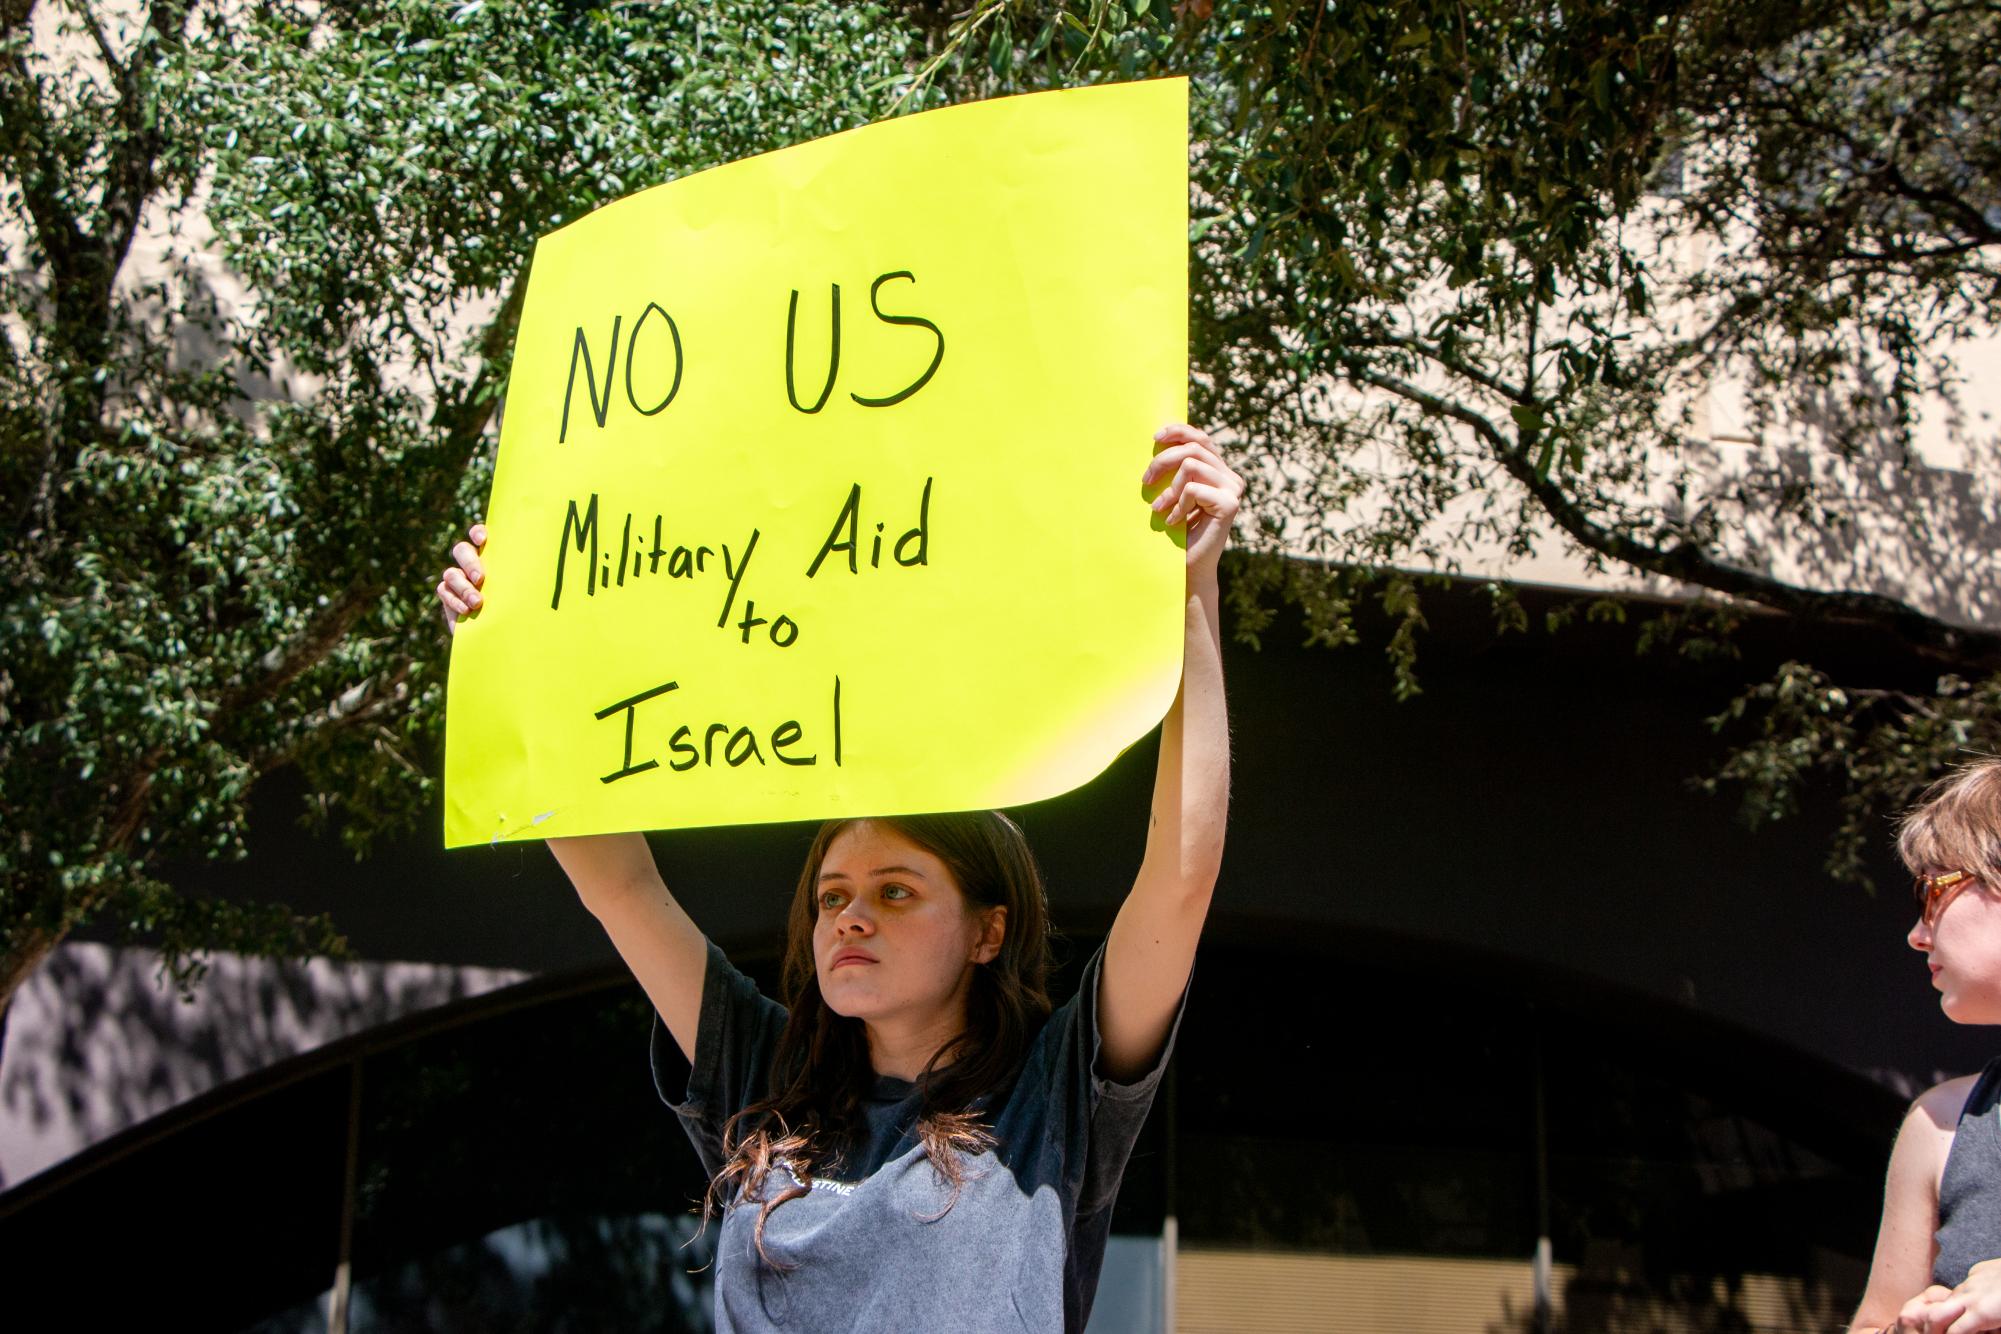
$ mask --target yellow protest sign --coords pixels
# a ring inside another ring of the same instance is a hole
[[[539,240],[524,300],[488,517],[485,606],[457,632],[448,687],[447,845],[653,828],[992,807],[1046,798],[1086,782],[1156,723],[1174,698],[1180,663],[1183,556],[1139,495],[1154,430],[1186,413],[1186,82],[1171,80],[1006,98],[898,119],[713,169],[618,201]]]

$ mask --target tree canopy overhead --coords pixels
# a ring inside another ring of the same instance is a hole
[[[1302,601],[1318,638],[1349,641],[1357,598],[1380,598],[1399,626],[1388,645],[1407,689],[1423,610],[1423,571],[1477,571],[1546,551],[1685,599],[1650,627],[1649,640],[1715,647],[1742,616],[1761,612],[1885,631],[1936,665],[1934,685],[1836,680],[1812,662],[1793,662],[1717,720],[1735,746],[1716,779],[1741,785],[1754,819],[1788,812],[1817,772],[1837,778],[1848,806],[1834,867],[1855,873],[1873,820],[1965,752],[2001,750],[1994,672],[1999,668],[1996,427],[1957,413],[1962,351],[1992,334],[2001,305],[2001,6],[1942,0],[1845,0],[1776,4],[1398,0],[1382,3],[993,3],[977,5],[952,33],[962,76],[996,89],[1187,71],[1196,79],[1193,357],[1201,418],[1231,425],[1261,482],[1262,550],[1318,558],[1254,563],[1235,588],[1253,627],[1279,587]],[[1705,418],[1719,389],[1744,403],[1736,447],[1719,447]],[[1944,438],[1953,468],[1932,467],[1917,451],[1921,432]],[[1524,621],[1509,590],[1495,586],[1503,625]]]
[[[194,948],[324,949],[338,942],[331,923],[179,895],[156,874],[172,858],[240,855],[252,785],[292,765],[353,840],[423,809],[441,716],[443,646],[428,588],[452,532],[483,496],[526,266],[536,237],[602,203],[674,176],[884,115],[910,62],[910,35],[869,6],[766,2],[596,8],[553,0],[239,5],[163,0],[133,10],[76,0],[0,3],[0,487],[9,527],[0,565],[0,802],[0,1002],[65,933],[92,919],[155,934],[182,965]]]
[[[1878,812],[1965,748],[1996,749],[2001,634],[1959,622],[1920,586],[1993,584],[1993,560],[1959,531],[1993,521],[1992,471],[1953,476],[1920,466],[1915,437],[1952,397],[1955,348],[1994,327],[2001,200],[2001,6],[1920,0],[1771,4],[1412,0],[1325,4],[1123,0],[608,5],[535,0],[297,4],[0,0],[0,615],[0,1001],[65,933],[92,919],[153,933],[169,947],[326,948],[332,925],[179,896],[158,877],[167,859],[239,853],[253,785],[292,765],[354,840],[423,808],[440,716],[442,651],[425,590],[452,529],[484,490],[526,260],[536,236],[610,199],[705,166],[941,101],[1114,78],[1193,76],[1195,416],[1236,429],[1262,520],[1234,582],[1241,624],[1255,633],[1280,595],[1299,599],[1319,639],[1350,641],[1358,598],[1381,599],[1399,626],[1387,646],[1409,686],[1428,571],[1559,548],[1601,569],[1694,591],[1659,637],[1713,640],[1750,609],[1884,628],[1937,664],[1935,688],[1842,679],[1800,661],[1738,702],[1723,773],[1774,815],[1821,769],[1838,776],[1851,800],[1846,866]],[[1714,384],[1741,386],[1757,445],[1723,458],[1699,417]],[[1971,422],[1957,443],[1978,466],[1996,442]],[[1519,625],[1521,608],[1497,585],[1497,614]]]

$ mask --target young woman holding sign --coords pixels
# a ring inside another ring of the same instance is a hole
[[[2001,1330],[2001,1058],[1978,1074],[1943,1082],[1918,1098],[1905,1119],[1892,1154],[1880,1232],[1864,1299],[1851,1328],[1856,1331],[1945,1334]],[[2001,1024],[2001,761],[1987,760],[1966,766],[1934,785],[1902,821],[1898,854],[1916,879],[1918,920],[1906,937],[1912,947],[1925,953],[1944,1014],[1959,1024]]]
[[[1177,424],[1160,432],[1144,484],[1166,483],[1153,508],[1188,529],[1184,665],[1180,692],[1164,723],[1145,856],[1103,948],[1085,967],[1078,995],[1053,1010],[1045,990],[1050,951],[1043,884],[1019,828],[997,813],[829,821],[815,838],[791,905],[783,971],[785,1007],[763,997],[702,934],[668,891],[640,834],[550,840],[552,851],[655,1005],[654,1080],[695,1144],[723,1217],[715,1279],[718,1330],[1081,1330],[1092,1303],[1119,1181],[1169,1053],[1222,854],[1230,768],[1218,629],[1217,566],[1244,488],[1205,432]],[[436,589],[449,624],[480,606],[482,529],[475,527]]]

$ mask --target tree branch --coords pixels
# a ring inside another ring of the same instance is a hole
[[[166,141],[159,115],[148,116],[142,84],[145,75],[135,61],[124,66],[118,80],[120,91],[119,118],[127,133],[107,165],[101,211],[102,225],[93,232],[103,237],[107,260],[107,277],[114,276],[128,253],[145,208],[159,184],[155,162]],[[157,0],[146,16],[145,27],[157,35],[152,63],[155,69],[180,50],[194,10],[189,0]],[[148,49],[142,40],[139,50]]]
[[[262,659],[263,675],[220,697],[214,715],[223,719],[274,697],[300,675],[328,656],[384,590],[379,586],[358,583],[351,586],[310,621],[304,631],[287,646],[270,650]]]
[[[1761,80],[1773,93],[1759,103],[1774,116],[1807,133],[1821,135],[1838,143],[1850,156],[1849,188],[1841,197],[1851,205],[1847,216],[1840,219],[1838,230],[1844,236],[1852,230],[1856,207],[1866,195],[1861,186],[1872,179],[1886,196],[1926,206],[1942,224],[1956,225],[1967,241],[1954,245],[1952,251],[2001,243],[2001,232],[1978,205],[1952,190],[1911,180],[1892,152],[1881,151],[1878,145],[1861,140],[1846,126],[1809,115],[1797,105],[1790,86],[1777,84],[1768,74]],[[1782,207],[1778,212],[1802,225],[1827,216],[1827,212]],[[1915,252],[1912,258],[1924,258],[1930,252]]]
[[[10,168],[21,187],[23,203],[34,226],[35,240],[48,257],[52,279],[52,297],[60,318],[65,303],[64,288],[86,239],[78,221],[62,198],[63,165],[53,148],[51,126],[22,45],[9,52],[0,64],[0,123],[8,131],[0,139],[0,163]],[[23,43],[36,0],[0,0],[0,42]]]
[[[1509,382],[1417,338],[1394,334],[1384,334],[1375,337],[1350,339],[1349,346],[1384,346],[1405,349],[1415,352],[1445,369],[1513,402],[1526,406],[1538,406],[1538,401],[1526,388]]]
[[[1359,381],[1393,394],[1433,414],[1460,422],[1470,428],[1503,468],[1561,530],[1587,549],[1635,569],[1755,603],[1802,618],[1868,624],[1893,631],[1925,655],[1990,672],[2001,666],[2001,633],[1953,625],[1889,596],[1858,590],[1814,591],[1719,561],[1699,545],[1688,541],[1662,548],[1596,523],[1558,483],[1539,471],[1525,453],[1486,416],[1406,381],[1353,365],[1349,372]]]
[[[528,265],[524,260],[505,299],[482,334],[476,351],[482,364],[464,393],[449,405],[441,402],[433,412],[432,425],[442,428],[458,454],[466,457],[491,418],[502,386],[501,362],[514,339],[522,310],[528,278]]]
[[[95,13],[90,6],[89,0],[66,0],[69,6],[88,29],[95,42],[101,57],[117,82],[123,84],[126,78],[126,69],[113,50]]]
[[[296,762],[301,752],[318,737],[371,725],[385,731],[389,721],[405,701],[396,692],[407,685],[414,661],[406,655],[388,667],[367,678],[351,693],[359,693],[354,703],[344,707],[345,694],[318,711],[279,744],[248,753],[252,769],[260,779]],[[394,757],[408,768],[410,760],[398,750]]]

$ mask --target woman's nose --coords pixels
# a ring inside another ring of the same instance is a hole
[[[1928,951],[1932,942],[1932,935],[1930,925],[1920,916],[1907,934],[1907,943],[1915,950]]]
[[[836,934],[848,933],[866,936],[873,933],[873,921],[857,902],[851,902],[842,908],[836,919]]]

